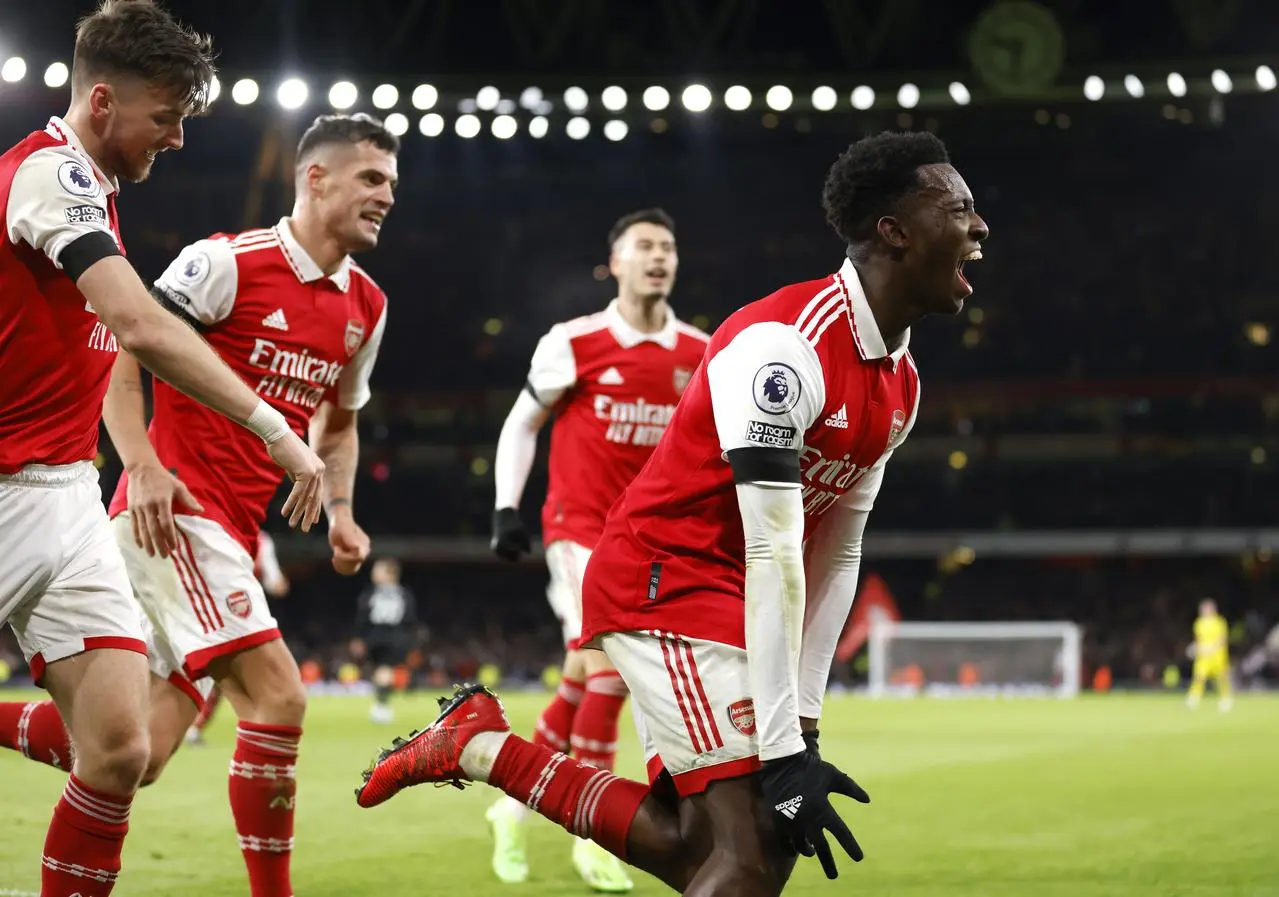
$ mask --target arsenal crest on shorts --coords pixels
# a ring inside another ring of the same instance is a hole
[[[352,319],[347,321],[344,337],[344,346],[348,357],[353,356],[363,343],[364,339],[364,326],[360,321]]]
[[[753,736],[756,731],[756,717],[752,699],[747,698],[729,705],[727,709],[730,721],[735,728],[745,736]]]
[[[247,619],[250,615],[252,609],[251,600],[245,592],[241,591],[237,591],[227,596],[226,600],[226,604],[229,611],[238,617]]]
[[[677,395],[681,395],[691,380],[693,372],[691,369],[682,367],[675,367],[673,373],[673,384]]]
[[[906,420],[904,411],[898,409],[893,411],[888,437],[888,444],[891,445],[903,431]]]

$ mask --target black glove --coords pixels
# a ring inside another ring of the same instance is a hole
[[[820,759],[820,754],[818,746],[818,742],[819,730],[814,729],[805,731],[801,733],[804,740],[807,752],[812,754]]]
[[[792,850],[805,856],[818,856],[827,878],[837,879],[838,871],[824,831],[828,830],[854,861],[862,861],[864,853],[844,822],[835,812],[829,801],[830,793],[843,794],[863,803],[869,803],[870,799],[866,792],[845,774],[807,749],[800,753],[764,763],[760,772],[763,795],[773,809],[775,826],[785,842]]]
[[[521,555],[531,552],[530,539],[516,508],[499,508],[494,511],[492,521],[492,533],[490,548],[501,558],[508,561],[518,561]]]

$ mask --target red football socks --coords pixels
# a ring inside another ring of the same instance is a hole
[[[538,718],[533,739],[534,743],[543,745],[557,751],[569,752],[570,735],[573,731],[574,721],[583,700],[584,683],[579,680],[565,678],[560,683],[553,699]]]
[[[588,676],[584,696],[573,720],[570,741],[573,757],[582,762],[609,771],[614,768],[619,726],[618,721],[628,693],[625,683],[616,671],[609,670]]]
[[[25,703],[19,702],[0,703],[0,745],[16,751],[33,760],[67,771],[72,770],[72,750],[70,738],[56,705],[51,701]]]
[[[296,760],[301,728],[261,724],[241,721],[237,731],[237,740],[229,775],[229,797],[241,849],[248,872],[251,897],[293,897],[290,880],[290,863],[293,846]]]
[[[487,777],[488,782],[575,835],[592,840],[625,861],[627,836],[632,822],[649,790],[647,784],[620,778],[610,772],[578,761],[512,734],[506,738]]]
[[[122,845],[128,830],[128,820],[132,796],[111,795],[89,788],[72,774],[55,808],[44,846],[41,875],[41,897],[105,897],[111,893],[120,870]]]

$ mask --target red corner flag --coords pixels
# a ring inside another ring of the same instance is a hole
[[[872,622],[876,620],[899,621],[901,616],[894,599],[885,581],[878,574],[872,573],[864,579],[861,591],[857,598],[836,647],[835,659],[844,663],[852,658],[867,641]]]

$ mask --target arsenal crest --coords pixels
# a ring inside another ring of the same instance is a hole
[[[241,591],[237,591],[227,596],[226,600],[226,604],[229,611],[238,617],[243,618],[249,618],[252,609],[251,600],[245,592]]]
[[[677,395],[681,395],[691,380],[693,373],[691,369],[680,367],[675,367],[673,374],[673,384]]]
[[[353,356],[363,343],[365,334],[364,326],[360,321],[352,319],[347,321],[344,337],[344,346],[348,357]]]
[[[888,437],[888,445],[892,445],[903,430],[906,422],[904,411],[898,409],[893,411]]]
[[[730,721],[735,728],[744,735],[749,737],[754,735],[756,731],[756,718],[752,699],[746,698],[729,705],[727,709]]]

